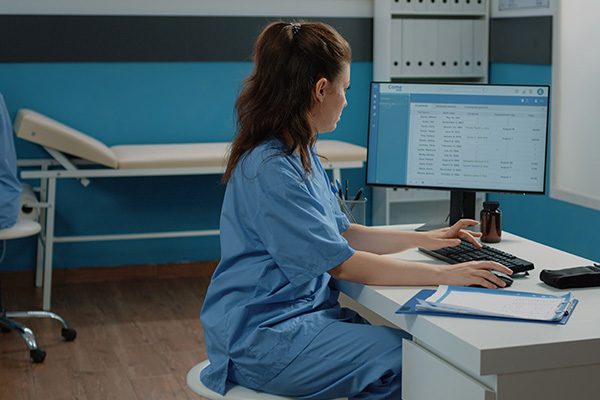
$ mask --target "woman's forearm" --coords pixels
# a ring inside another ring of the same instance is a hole
[[[357,251],[350,258],[329,272],[334,278],[344,280],[371,285],[400,286],[423,285],[435,285],[440,283],[440,266],[436,265],[406,261],[362,251]]]
[[[363,251],[357,251],[349,258],[328,272],[335,278],[363,284],[387,286],[423,286],[447,284],[465,286],[474,285],[491,288],[504,287],[505,283],[489,270],[495,270],[511,275],[511,270],[500,264],[489,261],[479,261],[450,265],[441,265],[407,261]]]
[[[377,254],[390,254],[399,252],[419,246],[422,239],[422,233],[413,231],[406,231],[368,227],[361,225],[353,224],[346,230],[342,234],[352,248],[356,250],[366,251]]]

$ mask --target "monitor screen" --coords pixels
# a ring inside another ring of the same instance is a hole
[[[545,194],[545,179],[548,130],[549,86],[469,84],[373,83],[371,83],[366,184],[377,186],[533,194]]]

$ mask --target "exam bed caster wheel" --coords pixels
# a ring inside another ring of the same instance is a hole
[[[68,341],[74,341],[77,335],[77,332],[72,328],[62,328],[62,332],[61,333],[65,340]]]
[[[33,360],[34,363],[41,363],[45,360],[46,353],[43,349],[39,348],[31,350],[30,351],[30,356]]]

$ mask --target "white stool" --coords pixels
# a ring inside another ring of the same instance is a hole
[[[39,348],[34,335],[30,328],[12,320],[12,318],[51,318],[59,321],[63,324],[62,335],[66,341],[74,341],[76,336],[76,331],[68,326],[64,319],[55,313],[44,311],[36,311],[6,312],[2,304],[1,289],[0,287],[0,325],[2,332],[7,332],[14,330],[20,333],[30,350],[30,355],[35,363],[40,363],[44,361],[46,353],[43,349]],[[9,228],[0,229],[0,241],[4,241],[3,249],[0,249],[0,263],[4,257],[6,248],[5,246],[6,240],[26,237],[36,235],[40,232],[41,228],[40,224],[32,220],[18,219],[15,225]]]
[[[200,372],[210,364],[209,360],[205,360],[193,367],[187,374],[187,385],[197,394],[211,400],[279,400],[295,400],[288,397],[278,396],[262,392],[236,385],[231,387],[226,393],[225,397],[211,390],[202,383],[200,379]]]
[[[205,360],[193,367],[187,374],[187,384],[195,393],[205,398],[212,400],[296,400],[289,397],[274,395],[235,385],[230,388],[223,396],[213,391],[207,387],[200,381],[200,372],[209,365],[209,360]],[[347,400],[345,399],[336,399],[339,400]]]

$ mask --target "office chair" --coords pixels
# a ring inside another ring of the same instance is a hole
[[[73,341],[76,337],[76,331],[72,328],[70,328],[63,318],[53,312],[39,311],[29,311],[7,312],[2,302],[1,281],[0,283],[0,328],[2,332],[7,333],[13,330],[19,332],[25,341],[30,350],[30,356],[34,363],[40,363],[44,361],[46,353],[43,349],[38,347],[33,331],[29,328],[13,320],[13,318],[51,318],[59,321],[63,324],[62,335],[66,341]],[[39,223],[35,221],[23,219],[18,219],[15,225],[8,228],[0,229],[0,242],[2,240],[0,260],[0,265],[6,253],[6,241],[11,239],[22,238],[39,234],[41,227]]]
[[[14,144],[12,124],[3,96],[0,92],[0,227],[0,266],[6,254],[6,240],[28,237],[39,234],[42,226],[31,218],[26,217],[25,211],[19,218],[20,211],[24,211],[23,207],[26,203],[21,184],[17,177],[17,159]],[[20,333],[30,350],[30,356],[36,364],[44,361],[46,352],[38,346],[34,335],[31,329],[13,320],[13,318],[50,318],[58,320],[63,324],[62,335],[66,341],[73,341],[76,336],[76,331],[69,327],[62,317],[52,312],[38,311],[7,312],[2,302],[1,283],[0,281],[0,330],[5,333],[15,330]]]

